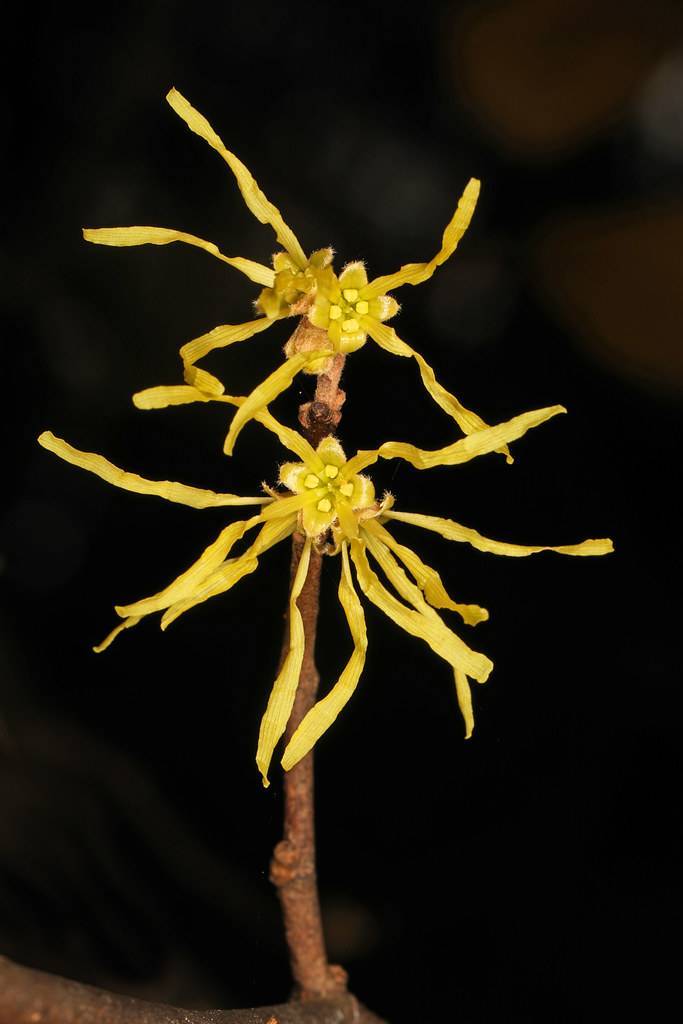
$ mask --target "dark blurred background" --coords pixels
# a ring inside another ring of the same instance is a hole
[[[98,657],[89,650],[115,623],[112,605],[153,593],[187,566],[228,520],[222,510],[195,511],[115,490],[43,452],[34,439],[45,428],[142,475],[251,494],[281,456],[269,435],[252,424],[229,462],[221,454],[226,412],[205,406],[142,414],[129,401],[139,388],[178,381],[178,347],[217,324],[248,319],[255,290],[247,280],[200,252],[180,246],[114,250],[84,245],[79,227],[139,223],[176,227],[216,241],[224,252],[268,260],[274,235],[249,216],[227,167],[169,110],[163,95],[176,84],[248,165],[309,249],[332,243],[342,263],[364,257],[373,276],[432,255],[468,176],[483,179],[480,206],[458,253],[428,284],[400,291],[399,333],[428,357],[444,384],[491,422],[558,401],[570,411],[516,443],[513,468],[496,456],[428,473],[385,462],[373,474],[404,508],[452,517],[502,540],[557,544],[610,535],[618,551],[603,559],[497,559],[404,527],[395,531],[438,568],[455,598],[486,605],[492,616],[470,638],[497,662],[490,682],[475,692],[477,729],[465,744],[448,668],[369,608],[370,655],[358,693],[317,752],[320,880],[331,956],[348,967],[354,992],[392,1022],[610,1020],[622,999],[657,998],[678,967],[669,933],[679,927],[680,624],[676,565],[680,511],[672,490],[679,474],[683,293],[683,47],[678,3],[574,0],[346,5],[181,4],[174,0],[77,9],[55,3],[15,11],[5,34],[5,56],[19,58],[4,90],[6,244],[2,257],[6,496],[3,503],[0,713],[0,954],[125,993],[192,1006],[233,1006],[284,999],[290,983],[277,906],[267,879],[268,855],[281,829],[281,780],[263,792],[253,761],[258,727],[278,660],[289,556],[283,544],[231,593],[188,614],[164,636],[150,620]],[[368,346],[349,361],[341,437],[350,452],[393,437],[437,447],[454,439],[453,425],[423,394],[415,367]],[[244,393],[278,364],[288,325],[206,360],[234,393]],[[335,596],[337,566],[325,578],[318,659],[327,686],[348,657],[349,642]],[[311,382],[302,378],[274,409],[290,423]]]

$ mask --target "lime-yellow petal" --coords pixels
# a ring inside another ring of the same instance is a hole
[[[473,626],[490,618],[487,610],[477,605],[456,603],[450,598],[437,571],[423,562],[413,550],[401,544],[376,520],[370,520],[364,523],[364,528],[377,536],[404,564],[424,594],[426,601],[435,608],[451,610],[459,614],[465,623]]]
[[[500,424],[483,429],[465,437],[444,448],[435,450],[422,450],[406,442],[386,442],[379,449],[359,452],[348,461],[342,472],[347,476],[370,466],[380,457],[385,459],[402,458],[418,469],[428,469],[438,466],[447,466],[460,464],[482,455],[497,451],[504,445],[521,437],[529,430],[566,411],[564,407],[557,405],[521,414]]]
[[[345,536],[350,539],[357,537],[359,534],[359,524],[358,519],[351,507],[351,503],[341,496],[336,498],[335,508],[336,514],[342,531]]]
[[[415,608],[408,608],[387,590],[370,567],[362,538],[351,542],[351,551],[360,586],[368,599],[401,628],[412,635],[422,639],[436,653],[454,668],[457,664],[470,675],[482,682],[487,679],[493,666],[491,661],[486,656],[473,651],[445,625],[436,612],[428,607],[417,591],[425,610],[419,611]],[[368,535],[368,543],[373,543],[373,556],[381,563],[383,570],[390,573],[391,582],[408,592],[406,574],[399,575],[379,547]]]
[[[215,244],[188,233],[171,229],[148,226],[131,226],[108,228],[83,228],[83,239],[92,243],[118,247],[148,244],[162,245],[177,242],[182,242],[200,248],[241,272],[255,283],[269,287],[273,286],[275,278],[274,272],[271,268],[246,258],[238,257],[228,257],[222,254]]]
[[[239,407],[231,423],[229,431],[224,444],[224,452],[228,455],[232,454],[236,440],[244,426],[289,386],[294,378],[305,366],[321,356],[331,354],[321,351],[298,353],[288,359],[255,388]]]
[[[244,497],[237,495],[220,493],[169,481],[151,481],[117,467],[103,457],[94,453],[82,452],[46,430],[38,438],[39,443],[45,448],[71,464],[94,474],[113,485],[132,492],[159,496],[169,501],[200,509],[203,508],[261,504],[269,502],[269,498]]]
[[[432,368],[421,355],[399,338],[394,329],[369,317],[362,317],[361,323],[370,335],[383,349],[395,355],[414,358],[418,366],[422,381],[426,390],[440,408],[455,420],[466,435],[484,429],[489,426],[479,415],[468,409],[439,383]],[[509,464],[514,460],[505,446],[501,451],[506,457]]]
[[[100,653],[107,649],[120,634],[121,632],[138,624],[142,616],[131,616],[120,623],[113,629],[101,643],[92,648],[95,653]]]
[[[247,339],[269,328],[276,320],[265,317],[260,317],[254,320],[244,323],[235,325],[221,325],[182,346],[180,350],[181,357],[186,364],[192,365],[213,350],[226,347]]]
[[[265,523],[254,542],[240,557],[227,560],[198,585],[190,596],[176,602],[167,609],[161,620],[161,627],[163,631],[182,614],[199,604],[230,589],[245,576],[255,571],[258,566],[259,557],[268,549],[291,535],[296,525],[296,515],[288,518]]]
[[[195,387],[207,395],[214,397],[223,395],[225,392],[225,387],[221,381],[214,375],[202,368],[190,364],[186,364],[183,369],[183,374],[186,384]]]
[[[416,513],[397,512],[392,510],[385,513],[386,518],[406,523],[439,533],[445,539],[468,543],[481,551],[514,557],[522,557],[545,551],[578,556],[597,556],[614,552],[613,542],[609,538],[589,539],[578,544],[555,546],[529,546],[496,541],[483,536],[475,530],[448,519]]]
[[[223,529],[219,535],[193,564],[160,592],[142,600],[123,606],[116,606],[115,610],[120,617],[143,616],[164,609],[177,602],[192,596],[197,588],[210,574],[214,572],[227,557],[235,543],[241,539],[247,531],[262,521],[260,516],[255,516],[247,520],[234,523]]]
[[[346,705],[355,691],[366,661],[367,633],[363,608],[353,585],[346,543],[342,543],[341,550],[342,567],[338,595],[348,623],[354,646],[351,656],[339,678],[329,693],[315,704],[295,731],[286,748],[281,762],[284,770],[288,771],[310,751],[317,741],[335,720]]]
[[[300,559],[291,590],[289,604],[289,647],[281,668],[274,683],[260,728],[256,761],[262,776],[264,786],[269,786],[268,773],[274,749],[284,732],[290,716],[300,676],[305,644],[305,634],[303,622],[297,603],[306,579],[310,560],[311,540],[307,539],[302,550]]]
[[[320,489],[314,490],[305,490],[301,493],[297,493],[283,497],[279,497],[264,509],[261,514],[263,520],[267,522],[273,520],[291,516],[307,506],[314,506],[323,497],[325,492]]]
[[[474,727],[474,718],[471,692],[467,675],[460,668],[454,667],[454,675],[458,704],[465,723],[465,740],[471,737]]]
[[[277,239],[301,269],[308,263],[305,254],[293,231],[285,222],[278,208],[268,200],[247,168],[237,156],[227,149],[206,118],[195,109],[174,87],[169,92],[166,98],[171,107],[186,123],[190,129],[201,137],[220,154],[230,168],[234,175],[247,207],[261,223],[267,223],[274,229]]]
[[[215,396],[205,393],[194,387],[187,385],[176,385],[172,386],[160,386],[148,388],[133,394],[133,402],[136,408],[143,410],[152,410],[166,408],[172,406],[184,405],[196,402],[207,402],[213,400]]]
[[[428,263],[413,263],[402,266],[399,271],[375,279],[362,289],[361,298],[368,299],[382,295],[404,284],[416,285],[430,278],[438,266],[442,264],[451,256],[470,223],[480,191],[480,182],[472,177],[468,183],[460,199],[454,215],[443,233],[441,248]]]

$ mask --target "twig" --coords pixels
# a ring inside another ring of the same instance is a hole
[[[195,1011],[129,998],[20,966],[0,957],[0,1024],[274,1024],[382,1024],[379,1018],[367,1011],[350,995],[343,994],[324,1000],[236,1010]]]
[[[346,991],[346,974],[341,967],[328,965],[323,932],[315,866],[314,788],[313,755],[311,751],[284,776],[285,801],[284,839],[274,848],[270,876],[280,898],[292,971],[299,999],[308,1000]],[[322,555],[313,549],[308,573],[298,604],[305,631],[305,650],[298,687],[285,737],[288,741],[308,711],[315,703],[319,681],[314,652],[319,605],[319,593]],[[341,355],[335,357],[327,372],[318,377],[314,400],[300,407],[299,418],[308,440],[315,446],[338,425],[345,395],[339,388],[345,357]],[[291,580],[296,574],[304,539],[295,533],[292,546]],[[311,336],[316,329],[309,326],[305,330],[304,344],[320,346],[320,341]],[[289,646],[289,632],[286,625],[283,641],[283,659]]]

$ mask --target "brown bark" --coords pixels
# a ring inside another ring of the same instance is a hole
[[[282,909],[292,972],[299,999],[307,1000],[345,992],[346,975],[342,968],[328,965],[323,931],[316,875],[315,853],[313,753],[310,752],[284,776],[285,803],[284,838],[274,849],[270,877],[277,889]],[[315,704],[319,681],[315,660],[315,648],[322,555],[313,548],[307,577],[298,604],[304,626],[305,648],[298,688],[285,736],[287,742],[308,711]],[[315,446],[338,425],[344,396],[338,387],[345,356],[336,356],[326,374],[318,376],[314,400],[301,406],[299,418],[308,440]],[[295,534],[292,549],[291,580],[295,575],[304,541],[300,535]],[[289,633],[286,625],[283,643],[283,658],[289,646]]]
[[[148,1002],[119,995],[17,965],[0,956],[0,1024],[382,1024],[379,1018],[367,1011],[349,994],[340,994],[329,999],[307,1002],[295,1002],[275,1006],[234,1010],[195,1011]]]

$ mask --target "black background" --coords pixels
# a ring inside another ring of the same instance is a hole
[[[176,84],[247,164],[309,250],[333,243],[338,264],[364,257],[373,275],[431,255],[469,175],[483,179],[481,203],[459,252],[428,284],[402,290],[397,331],[432,362],[441,381],[491,422],[558,401],[570,410],[516,443],[513,468],[497,457],[421,474],[404,464],[381,463],[372,478],[397,495],[397,507],[455,518],[501,540],[558,544],[611,535],[617,553],[601,559],[497,559],[401,526],[395,532],[438,569],[456,599],[485,604],[492,616],[470,639],[497,663],[489,683],[475,692],[476,734],[465,744],[448,668],[369,607],[370,656],[356,696],[317,750],[320,883],[332,958],[347,965],[355,993],[391,1021],[589,1020],[625,996],[657,994],[676,964],[668,932],[678,921],[679,618],[676,603],[680,514],[671,492],[680,462],[680,370],[659,361],[656,374],[618,356],[619,331],[605,347],[549,301],[537,282],[564,272],[542,258],[555,220],[679,197],[681,157],[652,147],[643,128],[643,88],[675,41],[667,5],[603,4],[598,21],[609,46],[626,31],[643,65],[611,107],[558,145],[528,145],[491,129],[462,75],[473,67],[502,94],[514,89],[482,42],[472,58],[468,31],[495,18],[499,5],[423,3],[416,7],[177,3],[173,1],[73,11],[51,3],[14,20],[4,46],[20,56],[5,92],[7,246],[2,259],[4,403],[13,413],[5,434],[0,719],[0,954],[127,993],[193,1006],[236,1006],[285,999],[289,981],[276,903],[267,880],[268,855],[281,830],[281,783],[264,792],[253,762],[258,726],[277,663],[288,578],[287,545],[275,549],[237,589],[191,613],[162,636],[150,620],[97,658],[90,650],[116,622],[111,605],[153,593],[184,568],[228,521],[221,510],[196,511],[117,491],[45,454],[34,441],[43,428],[140,474],[248,494],[276,473],[279,449],[256,424],[244,430],[232,461],[221,455],[226,412],[205,406],[141,414],[129,400],[140,387],[179,381],[178,347],[217,324],[249,319],[254,287],[203,253],[179,246],[115,250],[84,245],[79,227],[139,223],[176,227],[216,241],[223,251],[266,261],[274,249],[273,233],[249,216],[227,167],[169,110],[163,95]],[[452,424],[423,393],[415,367],[368,345],[348,362],[341,439],[349,452],[395,437],[435,448],[453,439]],[[575,46],[563,58],[590,95],[621,67],[580,57],[594,38],[584,4],[566,5],[566,23],[553,21],[559,2],[519,5],[520,39],[533,25],[539,52],[551,41]],[[234,393],[245,393],[278,364],[287,324],[206,360]],[[349,642],[335,595],[337,565],[329,564],[324,583],[318,658],[326,686],[348,657]],[[301,377],[273,410],[290,424],[311,383]],[[660,248],[661,268],[680,260],[680,248]],[[653,331],[671,311],[652,306]]]

